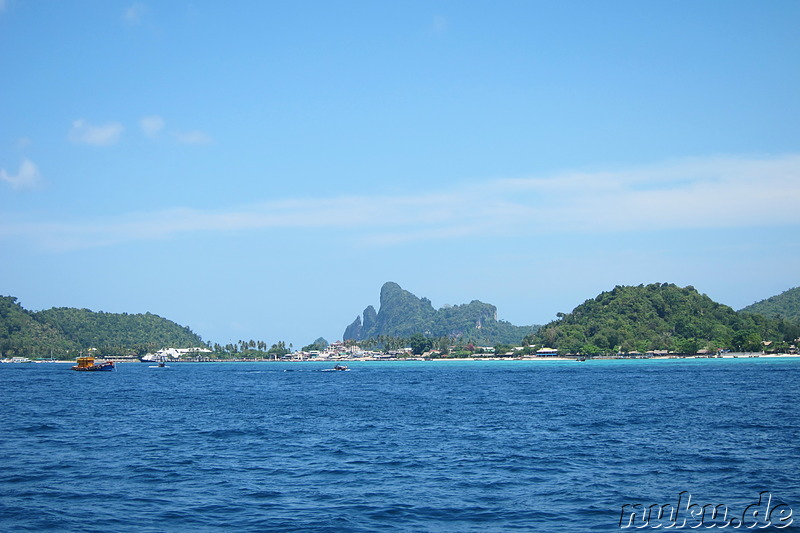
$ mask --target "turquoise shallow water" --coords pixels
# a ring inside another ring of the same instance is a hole
[[[168,369],[153,369],[144,364],[123,364],[113,373],[78,373],[61,364],[0,364],[0,531],[295,531],[324,532],[619,531],[622,505],[674,503],[683,490],[699,503],[723,504],[738,515],[767,490],[775,503],[793,510],[796,518],[788,528],[763,530],[798,531],[800,511],[800,359],[762,359],[556,362],[368,362],[351,364],[350,372],[321,372],[332,365],[309,363],[172,364]]]

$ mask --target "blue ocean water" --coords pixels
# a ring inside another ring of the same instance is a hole
[[[0,531],[62,531],[445,532],[620,531],[623,505],[675,503],[682,492],[701,504],[724,504],[733,512],[743,511],[767,490],[772,501],[795,513],[792,525],[779,531],[798,531],[800,511],[800,359],[755,359],[555,362],[500,361],[351,363],[349,372],[321,372],[332,365],[313,363],[185,363],[158,370],[145,364],[121,364],[111,373],[78,373],[61,364],[0,364]]]

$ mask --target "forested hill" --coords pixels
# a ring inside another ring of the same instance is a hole
[[[740,312],[754,313],[774,318],[784,318],[800,322],[800,286],[786,291],[780,294],[755,303],[740,310]]]
[[[33,312],[23,309],[15,297],[1,296],[0,301],[0,356],[7,357],[17,356],[36,357],[74,358],[77,351],[95,347],[100,355],[142,354],[165,347],[176,347],[180,348],[204,346],[202,339],[188,328],[153,314],[138,314],[94,312],[87,309],[65,308],[55,308],[38,312]]]
[[[345,329],[343,340],[361,340],[385,336],[408,337],[415,334],[422,334],[428,337],[449,337],[478,344],[493,345],[497,343],[510,343],[517,344],[525,336],[535,331],[537,326],[515,326],[507,322],[496,320],[497,311],[495,306],[475,300],[468,304],[449,306],[436,310],[427,298],[419,298],[410,292],[403,289],[395,282],[386,282],[381,289],[380,298],[380,307],[377,313],[371,304],[363,311],[363,321],[360,315]]]
[[[525,340],[532,344],[543,344],[557,349],[561,352],[591,354],[625,352],[645,352],[649,350],[667,350],[682,353],[694,353],[702,349],[726,349],[746,351],[759,351],[763,348],[762,341],[771,341],[770,349],[788,349],[789,344],[800,335],[800,328],[796,323],[748,313],[738,313],[731,308],[713,301],[690,286],[682,288],[672,284],[657,283],[644,286],[619,286],[581,304],[571,312],[544,326],[535,334]]]
[[[52,352],[58,354],[74,348],[75,344],[53,327],[36,319],[31,312],[25,310],[17,302],[15,297],[5,296],[0,296],[0,357],[25,356],[36,354],[43,356]]]
[[[164,347],[175,347],[182,348],[204,346],[202,339],[187,327],[183,327],[172,321],[150,313],[138,314],[95,312],[87,309],[65,308],[54,308],[34,313],[34,317],[44,323],[52,326],[77,343],[82,348],[95,347],[142,348],[144,344],[158,349]]]

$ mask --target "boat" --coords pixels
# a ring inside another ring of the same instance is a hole
[[[113,361],[108,361],[100,363],[95,363],[95,359],[92,357],[79,357],[77,360],[77,365],[71,367],[72,370],[79,371],[112,371],[115,369],[115,365]]]
[[[342,365],[338,364],[333,367],[334,368],[325,369],[322,371],[349,371],[349,369],[347,365]]]

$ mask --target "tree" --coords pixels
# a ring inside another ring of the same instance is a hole
[[[445,355],[449,353],[450,343],[451,345],[451,338],[444,336],[436,339],[433,344],[434,348],[440,351],[441,354]]]
[[[281,357],[289,353],[290,353],[286,346],[284,341],[278,341],[277,343],[273,344],[271,348],[266,352],[270,355],[273,355],[277,357]]]
[[[687,354],[696,354],[700,350],[702,345],[698,339],[694,338],[688,338],[690,339],[685,339],[679,342],[678,346],[678,350],[682,353]]]
[[[749,352],[758,352],[762,351],[763,347],[763,340],[760,334],[756,332],[751,332],[746,336],[745,341],[743,347],[744,351]]]
[[[430,350],[432,346],[432,342],[430,339],[426,338],[420,333],[415,333],[408,339],[408,343],[414,355],[420,355]]]
[[[302,348],[302,351],[308,352],[311,351],[321,351],[325,349],[329,344],[324,338],[320,337],[310,344]]]
[[[499,343],[494,346],[495,354],[498,356],[503,355],[513,350],[513,346],[509,344]]]
[[[606,352],[595,344],[590,343],[586,343],[580,348],[580,353],[587,355],[601,355]]]

